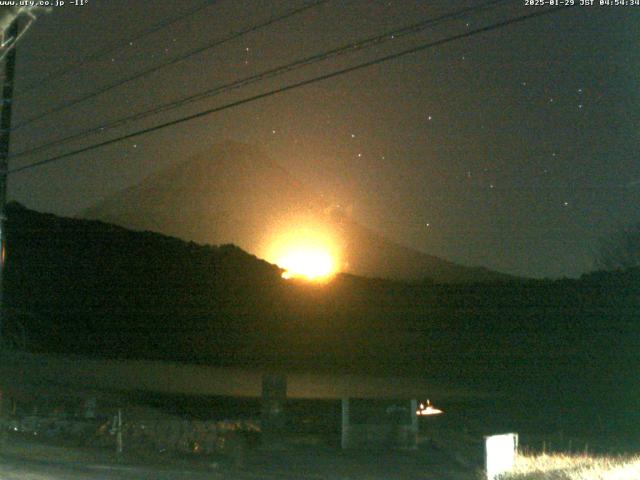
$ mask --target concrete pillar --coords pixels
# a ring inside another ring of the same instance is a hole
[[[97,399],[94,395],[86,399],[83,405],[83,414],[85,419],[96,419]]]
[[[286,376],[281,374],[264,374],[262,380],[262,405],[261,426],[263,442],[263,446],[270,448],[279,447],[284,444],[284,436],[286,428],[285,406],[287,389]]]
[[[349,413],[349,398],[343,398],[341,402],[342,402],[341,429],[341,448],[345,449],[349,448],[349,433],[350,428]]]

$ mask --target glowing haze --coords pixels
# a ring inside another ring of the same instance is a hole
[[[311,281],[327,281],[340,270],[340,262],[341,254],[338,242],[327,224],[322,223],[312,224],[308,222],[302,225],[296,224],[285,226],[281,226],[270,236],[265,249],[264,258],[285,270],[282,276],[287,279],[300,278]]]

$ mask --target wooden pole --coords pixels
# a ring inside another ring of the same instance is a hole
[[[341,425],[341,447],[343,450],[349,448],[349,431],[350,427],[349,410],[349,398],[343,398],[341,402],[342,406]]]
[[[122,409],[119,408],[117,414],[117,425],[116,448],[116,453],[118,458],[122,457],[123,451],[123,432],[122,413]]]
[[[5,208],[7,196],[8,159],[10,144],[11,123],[13,100],[16,56],[16,46],[14,45],[6,56],[4,78],[2,94],[2,106],[0,116],[0,345],[2,345],[2,332],[5,321],[5,311],[4,284],[3,280],[4,274],[6,254],[6,240],[5,223],[6,217]],[[13,38],[17,38],[19,29],[17,17],[12,23],[8,30],[7,35]]]

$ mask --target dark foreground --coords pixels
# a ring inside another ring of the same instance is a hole
[[[297,446],[275,451],[269,451],[257,448],[249,450],[241,459],[215,458],[139,458],[127,455],[118,462],[109,452],[55,447],[23,442],[10,444],[0,458],[0,477],[4,480],[18,480],[143,479],[165,480],[192,479],[304,479],[330,480],[363,479],[373,480],[392,479],[478,479],[475,468],[463,465],[443,452],[423,447],[413,451],[359,451],[343,452],[333,448],[317,446]]]

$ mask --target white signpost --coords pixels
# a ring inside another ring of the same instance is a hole
[[[496,480],[500,474],[510,472],[514,466],[517,453],[518,443],[518,433],[507,433],[509,434],[494,435],[485,437],[485,467],[487,475],[487,480]]]

